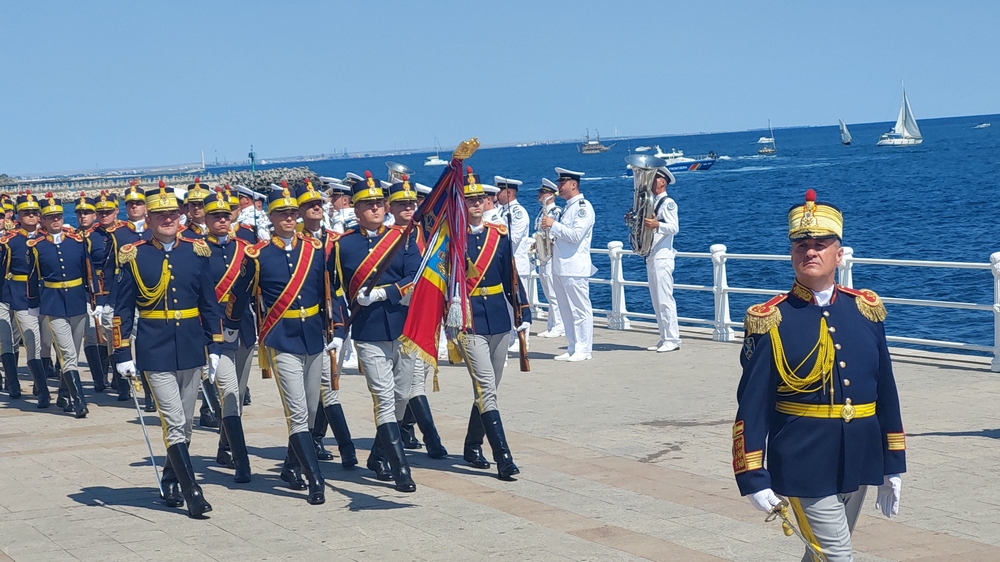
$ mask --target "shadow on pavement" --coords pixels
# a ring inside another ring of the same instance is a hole
[[[976,431],[942,432],[908,433],[905,435],[908,437],[936,436],[963,437],[982,437],[994,439],[1000,439],[1000,428],[995,429],[983,429]]]

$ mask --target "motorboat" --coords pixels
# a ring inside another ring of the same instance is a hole
[[[635,149],[635,152],[646,152],[652,149],[652,147],[648,146],[640,146]]]
[[[434,154],[436,155],[426,157],[424,164],[424,166],[444,166],[448,164],[448,162],[440,158],[439,154]]]
[[[976,129],[983,129],[987,128],[991,126],[991,123],[980,123],[971,128]]]
[[[920,131],[907,98],[904,87],[902,93],[902,101],[895,125],[889,132],[882,134],[876,146],[910,146],[922,144],[923,139]]]
[[[683,151],[672,148],[670,152],[663,152],[659,145],[655,145],[655,158],[659,158],[665,161],[666,167],[673,173],[691,171],[704,171],[710,169],[719,157],[714,152],[710,152],[707,156],[696,158],[686,157]],[[627,166],[626,171],[623,177],[632,177],[633,175],[631,168]]]
[[[771,125],[770,118],[768,121],[769,137],[762,137],[758,140],[758,144],[764,145],[758,149],[758,155],[772,155],[776,154],[776,146],[774,138],[773,129]]]

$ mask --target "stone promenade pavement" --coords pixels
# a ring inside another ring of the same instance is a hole
[[[469,469],[461,460],[461,445],[473,392],[464,366],[443,366],[440,376],[441,392],[429,396],[450,457],[432,461],[422,451],[409,453],[418,492],[401,495],[362,467],[344,472],[338,460],[323,463],[328,489],[326,505],[308,506],[304,492],[290,491],[276,476],[287,438],[275,383],[252,376],[253,403],[244,416],[255,479],[248,485],[234,485],[230,472],[214,465],[217,432],[195,428],[191,456],[213,510],[210,519],[198,522],[161,504],[134,407],[106,395],[92,399],[88,418],[79,421],[55,408],[36,411],[24,368],[21,377],[27,400],[0,399],[0,560],[314,560],[799,560],[803,548],[739,496],[730,469],[731,428],[739,370],[739,345],[712,342],[705,332],[688,330],[681,351],[661,355],[643,350],[658,338],[647,327],[621,333],[597,328],[593,361],[571,364],[553,362],[565,341],[531,338],[532,372],[520,373],[512,360],[501,385],[500,402],[508,437],[521,473],[517,482],[501,482],[490,472]],[[989,372],[987,359],[900,350],[893,355],[907,434],[909,474],[904,475],[900,515],[890,521],[875,512],[873,492],[868,498],[854,538],[859,560],[1000,560],[1000,399],[1000,376]],[[341,394],[363,466],[374,432],[371,401],[362,377],[344,376]],[[156,414],[145,414],[159,464],[165,454]]]

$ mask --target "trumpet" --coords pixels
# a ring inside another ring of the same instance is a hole
[[[392,161],[388,161],[384,164],[388,167],[388,180],[390,184],[404,181],[402,176],[413,177],[413,171],[405,165]]]
[[[644,220],[653,217],[655,196],[652,192],[653,185],[657,168],[666,165],[666,161],[657,157],[646,155],[630,155],[624,159],[633,171],[634,187],[634,194],[633,207],[624,217],[625,223],[629,230],[629,241],[634,252],[641,256],[648,256],[652,249],[654,231],[645,227]]]

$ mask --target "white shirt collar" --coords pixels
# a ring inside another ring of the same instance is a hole
[[[575,196],[573,197],[568,200],[567,201],[567,206],[568,206],[581,199],[583,199],[583,195],[582,193]]]
[[[829,288],[822,291],[813,291],[815,301],[817,305],[822,307],[827,306],[830,304],[835,289],[835,285],[831,285]]]
[[[471,225],[470,223],[469,228],[470,233],[475,234],[477,234],[482,233],[485,227],[485,223],[481,223],[477,226]]]

